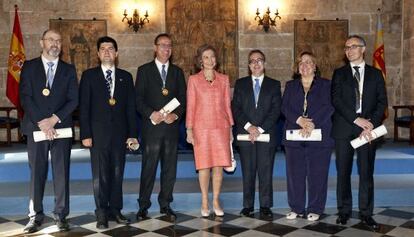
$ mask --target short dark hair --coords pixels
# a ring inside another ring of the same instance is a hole
[[[117,42],[112,38],[108,36],[102,36],[104,37],[100,37],[97,42],[97,50],[98,52],[102,43],[112,43],[114,48],[115,48],[115,51],[119,51],[118,50]]]
[[[53,32],[60,35],[62,34],[58,31],[54,29],[48,29],[44,31],[42,35],[42,39],[44,39],[45,35],[49,32]]]
[[[210,50],[212,50],[216,59],[216,64],[215,69],[217,69],[219,65],[217,53],[217,51],[212,45],[206,44],[202,44],[197,50],[197,52],[195,58],[195,65],[196,71],[200,71],[202,68],[202,55],[205,51]]]
[[[165,37],[171,40],[171,36],[167,33],[160,33],[162,34],[158,34],[155,38],[154,41],[154,45],[157,45],[158,44],[158,40],[163,37]]]
[[[255,50],[251,50],[248,55],[248,60],[250,60],[251,55],[255,53],[257,53],[261,55],[263,59],[264,63],[266,60],[265,55],[262,51],[258,49],[253,49]]]
[[[352,35],[348,36],[347,40],[348,40],[352,38],[358,39],[363,46],[366,46],[366,42],[365,40],[362,36],[354,34],[355,35]]]

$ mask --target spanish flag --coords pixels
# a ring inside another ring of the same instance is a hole
[[[8,61],[8,66],[7,83],[6,94],[10,101],[15,105],[19,112],[19,118],[23,116],[22,109],[20,105],[19,94],[19,90],[20,74],[25,58],[23,39],[21,31],[18,13],[18,8],[15,4],[15,16],[13,29],[13,33],[11,38],[10,51]]]
[[[385,62],[384,51],[383,32],[383,27],[381,21],[380,14],[377,14],[377,30],[376,35],[375,46],[373,56],[373,66],[378,69],[381,70],[383,75],[384,79],[386,79],[386,71]]]

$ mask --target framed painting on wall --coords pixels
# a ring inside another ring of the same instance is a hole
[[[96,43],[99,37],[107,35],[107,27],[106,20],[82,20],[68,19],[70,20],[62,19],[50,19],[49,21],[50,29],[54,29],[60,32],[62,37],[62,59],[67,62],[76,65],[78,80],[80,79],[82,72],[91,67],[95,67],[100,63],[97,56]]]
[[[206,43],[212,45],[217,51],[217,57],[220,64],[219,71],[228,75],[232,85],[238,76],[237,21],[237,1],[233,0],[207,0],[203,1],[187,0],[166,0],[166,24],[167,30],[172,36],[174,47],[173,58],[175,63],[180,66],[184,70],[186,78],[190,75],[195,73],[195,67],[194,69],[196,51],[198,47]]]
[[[322,77],[331,79],[334,69],[344,64],[344,45],[348,35],[348,20],[294,20],[294,55],[295,61],[302,52],[307,51],[314,53],[317,59],[318,66],[321,71]]]

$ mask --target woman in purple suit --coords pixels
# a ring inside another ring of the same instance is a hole
[[[324,211],[327,193],[327,181],[331,154],[334,142],[330,135],[332,124],[331,119],[334,109],[331,103],[330,89],[331,85],[330,80],[321,78],[316,63],[316,58],[311,52],[303,52],[298,59],[296,72],[292,80],[286,83],[282,104],[282,112],[286,118],[283,142],[286,154],[288,201],[291,211],[286,216],[287,220],[305,216],[309,221],[316,221]],[[300,136],[305,138],[310,136],[315,129],[321,129],[322,137],[322,141],[302,141],[286,140],[286,130],[291,130],[298,129]],[[308,193],[308,203],[306,208],[306,190]]]

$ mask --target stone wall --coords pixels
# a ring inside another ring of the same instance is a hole
[[[402,56],[403,60],[403,76],[401,80],[401,86],[402,87],[398,88],[401,95],[401,100],[397,101],[396,100],[396,104],[414,104],[413,88],[414,78],[414,18],[413,20],[414,12],[414,1],[404,1],[403,8],[403,16],[404,14],[403,25],[404,30],[403,37],[403,52]]]
[[[414,80],[414,42],[413,27],[414,4],[412,0],[366,0],[362,1],[350,0],[291,0],[267,1],[272,4],[277,1],[282,20],[277,25],[276,29],[272,28],[268,33],[263,32],[254,20],[256,5],[266,1],[238,0],[238,33],[239,55],[239,76],[245,76],[247,72],[246,54],[253,48],[263,49],[267,57],[267,75],[282,81],[282,85],[291,78],[293,62],[293,23],[295,19],[325,20],[344,19],[349,19],[349,33],[362,35],[366,38],[368,43],[366,61],[371,64],[373,48],[375,38],[377,9],[382,8],[381,18],[384,26],[385,53],[387,72],[387,87],[390,106],[397,103],[413,103],[411,84]],[[141,0],[133,1],[92,0],[88,1],[74,0],[0,0],[0,106],[10,105],[5,95],[7,68],[7,60],[14,17],[14,4],[18,4],[27,59],[38,56],[40,52],[39,40],[43,31],[48,27],[49,19],[90,19],[94,18],[107,20],[108,34],[116,39],[119,44],[119,66],[128,70],[135,76],[137,66],[152,59],[152,46],[153,38],[159,33],[165,30],[165,2],[161,0],[145,1]],[[150,24],[145,25],[137,34],[121,22],[124,3],[133,2],[149,10]],[[390,118],[386,121],[388,128],[392,127],[392,112]]]
[[[370,0],[360,1],[338,0],[334,1],[312,0],[294,0],[289,1],[280,1],[279,10],[282,17],[281,21],[277,23],[276,29],[272,28],[267,34],[260,28],[254,20],[255,10],[250,5],[249,1],[239,1],[239,55],[240,75],[247,75],[246,63],[247,53],[254,48],[258,48],[263,49],[268,59],[267,73],[277,79],[282,81],[282,86],[287,81],[291,79],[294,56],[294,20],[298,19],[319,20],[335,20],[336,18],[349,20],[349,34],[358,34],[366,38],[367,42],[366,62],[372,65],[372,55],[376,34],[377,8],[382,9],[381,18],[384,28],[385,55],[387,75],[387,86],[389,105],[391,106],[398,101],[403,101],[408,94],[402,92],[402,88],[405,88],[405,84],[403,84],[402,75],[401,39],[402,35],[402,0]],[[390,116],[386,121],[387,127],[391,129],[393,122],[393,116],[392,109],[390,109]],[[406,1],[406,4],[412,5],[412,1]],[[412,14],[408,16],[413,22]],[[392,136],[391,133],[387,136]]]

